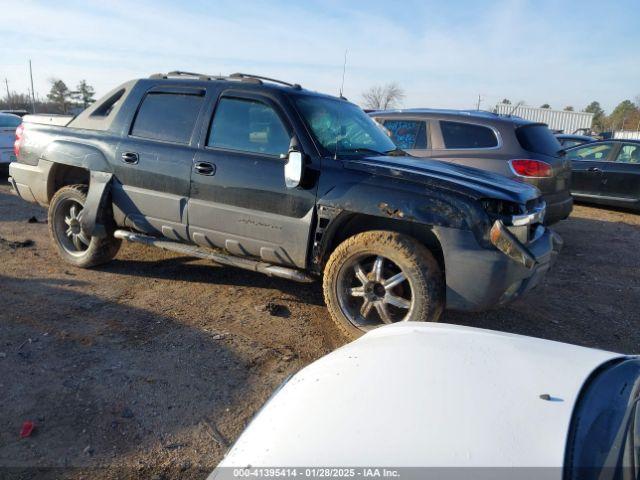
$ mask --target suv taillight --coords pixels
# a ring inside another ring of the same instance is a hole
[[[23,135],[23,131],[24,129],[22,124],[16,128],[16,130],[15,134],[16,138],[14,142],[14,152],[16,156],[17,157],[19,153]]]
[[[530,159],[511,159],[509,163],[514,173],[519,176],[532,178],[543,177],[551,177],[553,173],[552,165],[542,161]]]

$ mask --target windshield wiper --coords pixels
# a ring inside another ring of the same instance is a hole
[[[392,156],[405,156],[409,155],[403,150],[399,148],[395,148],[395,149],[385,152],[385,155]]]
[[[368,153],[377,155],[381,155],[381,156],[386,154],[385,152],[381,152],[376,150],[364,147],[359,147],[357,148],[347,149],[341,150],[338,152],[339,154],[358,153]]]

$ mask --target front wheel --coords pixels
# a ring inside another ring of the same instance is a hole
[[[391,231],[371,231],[355,235],[339,245],[330,257],[325,269],[323,283],[325,300],[332,318],[342,332],[350,339],[357,338],[367,331],[385,324],[408,321],[437,321],[442,313],[444,302],[444,286],[443,275],[438,263],[427,248],[412,237]]]
[[[121,241],[110,236],[100,238],[88,236],[83,230],[81,224],[81,219],[87,195],[87,185],[72,185],[61,188],[53,197],[49,206],[48,219],[50,236],[57,249],[60,256],[69,263],[77,267],[86,268],[105,263],[114,258],[121,245]]]

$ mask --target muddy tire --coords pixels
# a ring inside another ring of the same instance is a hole
[[[106,263],[115,257],[121,245],[121,240],[115,239],[110,234],[104,238],[90,237],[83,232],[79,221],[82,214],[82,210],[86,201],[88,187],[84,185],[73,185],[64,187],[55,193],[49,206],[48,221],[50,236],[61,258],[72,265],[82,268],[87,268]]]
[[[331,317],[341,332],[350,339],[355,339],[372,329],[385,324],[406,321],[439,321],[444,305],[444,279],[440,266],[430,251],[422,244],[410,236],[390,231],[370,231],[355,235],[339,245],[331,255],[325,267],[323,282],[324,297]]]

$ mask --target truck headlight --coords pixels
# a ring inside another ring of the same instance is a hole
[[[505,226],[526,226],[538,223],[543,223],[546,210],[546,204],[542,199],[534,202],[535,204],[527,207],[523,205],[512,202],[494,199],[485,199],[480,202],[485,210],[493,220],[501,220]]]
[[[534,224],[542,224],[546,213],[546,204],[543,200],[539,205],[531,209],[527,212],[523,214],[515,215],[511,216],[511,226],[526,226]]]

